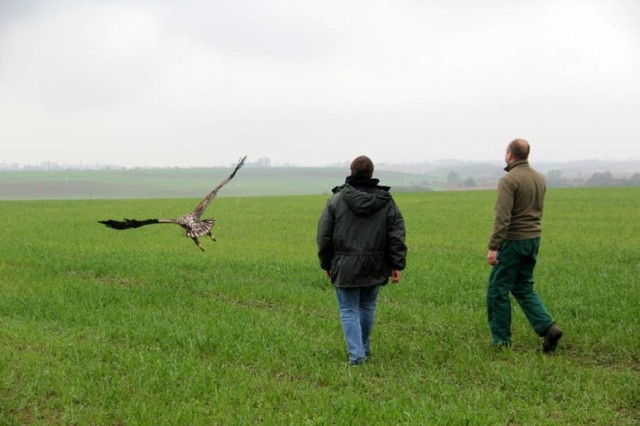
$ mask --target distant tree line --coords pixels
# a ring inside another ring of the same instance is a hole
[[[637,172],[627,177],[615,177],[610,171],[600,172],[596,172],[587,178],[571,177],[564,177],[561,170],[550,170],[545,174],[547,185],[556,188],[585,187],[608,187],[631,186],[640,186],[640,172]],[[460,173],[454,170],[450,170],[447,175],[445,181],[439,181],[424,182],[424,186],[439,187],[443,187],[451,189],[483,189],[495,187],[499,178],[495,176],[472,176],[462,177]]]
[[[640,186],[640,173],[637,172],[627,178],[615,178],[612,173],[608,171],[602,172],[596,172],[586,179],[570,178],[565,178],[560,170],[551,170],[546,174],[547,184],[551,187],[605,187],[628,186]]]

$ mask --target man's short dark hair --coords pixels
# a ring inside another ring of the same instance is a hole
[[[509,144],[508,149],[515,158],[517,160],[527,160],[529,155],[530,150],[530,146],[527,140],[518,138],[514,140]]]
[[[374,169],[374,165],[372,161],[369,157],[363,155],[358,157],[353,160],[350,166],[351,176],[361,178],[368,179],[372,179]]]

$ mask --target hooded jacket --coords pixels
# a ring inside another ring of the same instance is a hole
[[[363,287],[387,284],[392,270],[404,270],[406,263],[405,227],[403,217],[389,191],[390,187],[378,186],[379,179],[360,180],[349,177],[346,184],[332,189],[334,194],[327,202],[320,219],[317,234],[318,254],[321,268],[331,273],[331,281],[337,287]]]

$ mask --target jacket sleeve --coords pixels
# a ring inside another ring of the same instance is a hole
[[[393,270],[404,270],[406,266],[407,247],[405,243],[406,234],[403,216],[394,200],[391,200],[391,207],[387,222],[387,254],[389,265]]]
[[[494,214],[493,230],[489,240],[488,246],[490,250],[498,250],[507,233],[511,220],[512,211],[514,203],[514,190],[506,176],[500,179],[498,186],[498,191]]]
[[[334,226],[335,224],[333,205],[329,199],[323,211],[318,224],[317,237],[318,255],[320,263],[320,267],[324,270],[328,271],[331,269],[331,265],[334,254],[333,237]]]

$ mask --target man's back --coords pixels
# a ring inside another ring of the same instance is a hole
[[[541,230],[541,221],[543,214],[544,200],[546,189],[544,178],[536,171],[527,164],[519,164],[514,167],[506,177],[511,180],[516,189],[514,193],[514,203],[511,216],[511,222],[507,236],[508,239],[525,239],[540,236]]]
[[[542,231],[541,220],[543,215],[544,201],[546,187],[543,176],[529,166],[528,161],[519,161],[508,167],[508,174],[501,178],[498,185],[498,193],[495,210],[494,230],[490,242],[490,247],[499,248],[499,242],[505,239],[510,240],[520,240],[540,237]]]
[[[334,247],[339,251],[356,253],[367,252],[384,251],[386,236],[388,204],[392,199],[387,191],[365,192],[350,186],[346,186],[341,191],[334,195],[332,202],[333,210],[336,220],[334,232]]]
[[[318,228],[318,252],[322,268],[331,272],[332,283],[338,287],[359,287],[386,284],[392,269],[403,270],[405,265],[406,249],[404,242],[405,229],[403,217],[388,191],[379,187],[362,187],[346,185],[338,189],[329,201],[321,217]]]

